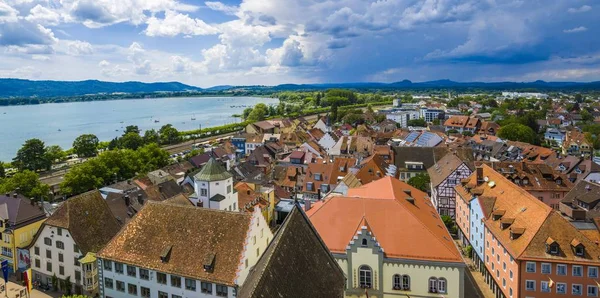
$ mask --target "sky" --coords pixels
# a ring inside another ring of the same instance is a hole
[[[201,87],[220,85],[272,85],[288,83],[392,82],[404,80],[421,81],[448,79],[459,81],[600,81],[600,0],[278,0],[234,0],[212,1],[188,0],[0,0],[0,77],[46,80],[161,81],[177,81]]]

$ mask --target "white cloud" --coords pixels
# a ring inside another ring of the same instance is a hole
[[[199,19],[192,19],[187,15],[168,10],[166,10],[164,19],[159,19],[155,17],[151,17],[147,22],[148,26],[144,33],[148,36],[167,36],[171,37],[179,35],[212,35],[218,33],[217,29],[207,24],[203,21]]]
[[[88,42],[77,40],[73,40],[75,41],[69,41],[68,44],[68,53],[71,55],[88,55],[93,54],[94,50],[91,44]]]
[[[573,33],[583,32],[589,30],[586,27],[582,26],[574,28],[571,29],[567,29],[563,30],[563,32],[568,34]]]
[[[216,1],[208,1],[204,4],[209,8],[216,11],[220,11],[226,14],[231,15],[235,15],[238,11],[238,7],[225,5],[224,3]]]
[[[47,25],[54,26],[58,25],[61,21],[61,17],[59,13],[55,11],[42,6],[38,4],[30,10],[30,15],[24,18],[30,22],[35,23],[39,23],[43,25]]]
[[[1,24],[5,22],[15,22],[17,21],[17,17],[19,13],[17,10],[10,6],[6,3],[2,2],[0,2],[0,24]]]
[[[34,60],[43,61],[49,61],[50,59],[50,57],[45,55],[41,55],[35,54],[30,57]]]
[[[578,8],[569,8],[568,11],[570,13],[581,13],[590,11],[592,8],[592,7],[588,5],[584,5]]]

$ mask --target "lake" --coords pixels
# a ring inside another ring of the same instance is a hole
[[[277,104],[279,99],[267,98],[243,97],[179,97],[169,98],[100,101],[0,107],[0,161],[11,161],[26,140],[33,138],[39,138],[47,145],[58,145],[65,149],[71,148],[74,140],[81,134],[94,134],[102,141],[107,141],[121,135],[126,125],[137,125],[143,131],[150,129],[157,129],[166,124],[171,124],[181,131],[198,129],[200,125],[204,128],[232,123],[241,122],[239,118],[232,117],[233,114],[242,114],[245,107],[253,106],[258,103]]]

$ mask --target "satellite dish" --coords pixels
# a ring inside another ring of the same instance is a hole
[[[484,181],[487,182],[489,181],[489,177],[485,176],[487,177],[484,177]]]
[[[492,188],[496,185],[494,181],[490,181],[488,184],[489,187]]]

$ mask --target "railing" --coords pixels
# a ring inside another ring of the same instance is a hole
[[[83,272],[83,276],[86,278],[91,278],[97,276],[98,272],[97,269],[93,269],[91,270],[84,270]]]

